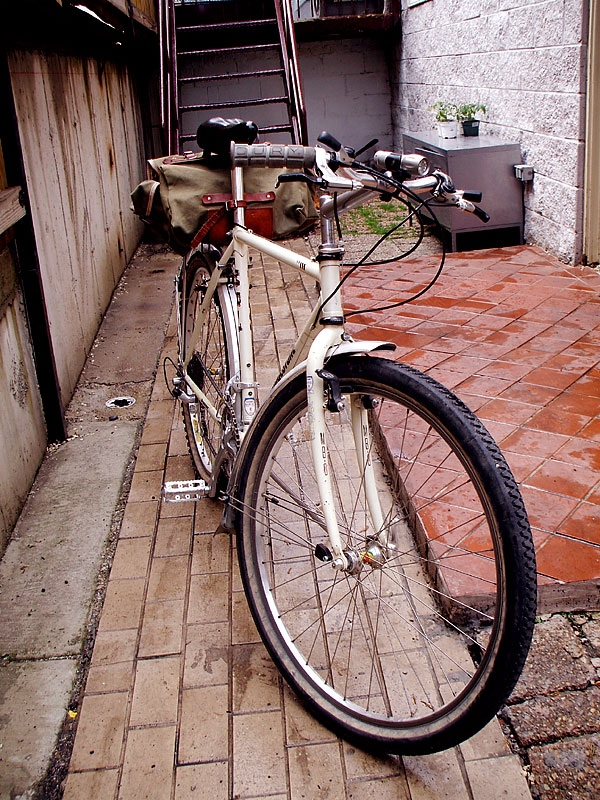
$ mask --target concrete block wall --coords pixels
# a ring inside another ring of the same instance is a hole
[[[379,147],[392,148],[391,90],[390,86],[388,63],[384,46],[380,39],[375,38],[345,39],[316,42],[300,42],[298,48],[299,60],[308,118],[309,140],[312,144],[323,129],[328,130],[347,145],[358,148],[373,138],[379,138]]]
[[[437,100],[480,103],[488,107],[480,134],[494,134],[521,144],[522,162],[535,167],[535,180],[525,188],[525,234],[527,241],[541,245],[566,262],[579,261],[582,247],[582,177],[584,148],[587,5],[583,0],[427,0],[402,10],[402,37],[397,47],[395,73],[392,86],[395,147],[400,147],[402,132],[434,128],[434,118],[427,108]]]
[[[307,112],[310,143],[314,143],[322,130],[328,130],[348,145],[358,147],[377,136],[386,148],[392,145],[391,96],[388,65],[383,45],[377,37],[298,43],[298,56]],[[181,101],[186,105],[232,101],[237,99],[280,96],[283,90],[280,77],[264,77],[183,84]],[[277,53],[254,56],[244,53],[238,56],[227,55],[189,60],[183,65],[181,77],[209,75],[274,68],[280,66]],[[229,108],[224,111],[202,111],[185,113],[182,127],[185,134],[194,133],[199,123],[215,114],[254,120],[259,126],[287,122],[286,111],[282,103],[264,106]],[[271,134],[272,141],[289,141],[288,134]],[[185,147],[191,150],[198,149],[191,141]]]

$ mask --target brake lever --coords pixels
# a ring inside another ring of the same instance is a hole
[[[354,156],[356,158],[378,143],[380,141],[376,138],[374,138],[355,152]]]
[[[448,176],[436,169],[430,176],[435,178],[437,182],[435,188],[431,189],[431,196],[438,198],[442,203],[447,199],[445,195],[446,193],[445,186],[446,180]]]
[[[318,185],[318,186],[322,185],[322,180],[311,175],[303,173],[284,173],[279,175],[277,180],[276,187],[277,189],[281,183],[292,182],[304,182],[308,184]]]
[[[479,218],[482,222],[486,223],[490,220],[490,216],[482,209],[464,198],[460,198],[456,204],[459,209],[465,211],[472,213]]]
[[[473,207],[473,212],[482,222],[487,223],[490,219],[490,215],[481,208],[475,205]]]
[[[463,198],[474,203],[481,202],[482,198],[482,191],[467,190],[463,190],[462,193]]]

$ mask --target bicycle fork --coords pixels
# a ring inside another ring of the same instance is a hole
[[[336,242],[332,220],[322,219],[321,227],[322,243],[319,251],[321,286],[321,295],[327,299],[323,307],[320,323],[323,327],[311,345],[306,362],[307,406],[311,452],[322,512],[328,533],[334,569],[352,570],[354,566],[344,548],[335,507],[330,459],[325,420],[325,408],[334,413],[342,413],[343,401],[336,376],[328,372],[325,367],[326,356],[344,341],[342,300],[338,287],[343,246]],[[371,456],[372,442],[368,419],[368,410],[361,398],[352,398],[350,412],[353,441],[361,483],[364,491],[374,533],[379,538],[384,535],[384,517],[379,499]],[[385,546],[387,542],[379,542]]]

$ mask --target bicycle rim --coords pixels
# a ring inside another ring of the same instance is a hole
[[[214,466],[222,447],[224,434],[228,423],[228,398],[226,388],[232,373],[231,361],[234,348],[228,328],[229,320],[224,317],[229,311],[229,298],[225,297],[226,288],[220,286],[213,296],[207,314],[191,353],[188,348],[199,310],[205,296],[212,271],[210,263],[198,253],[190,262],[185,274],[186,289],[183,313],[184,351],[188,374],[206,396],[212,407],[218,413],[218,420],[211,413],[211,409],[200,400],[183,405],[183,416],[190,449],[196,470],[203,478],[212,479]]]
[[[239,539],[240,565],[253,616],[269,651],[292,686],[325,722],[364,745],[384,747],[390,752],[428,752],[453,745],[475,732],[497,711],[517,680],[529,646],[535,611],[535,572],[531,537],[520,495],[504,459],[484,427],[458,399],[434,381],[409,368],[386,361],[362,358],[335,365],[344,393],[345,411],[327,414],[329,457],[338,521],[352,571],[334,571],[328,559],[329,542],[323,524],[309,450],[310,438],[302,385],[263,416],[263,430],[257,432],[257,447],[245,470],[246,490],[242,496],[242,535]],[[374,530],[365,489],[364,472],[358,465],[349,414],[352,402],[368,407],[369,444],[362,463],[370,459],[384,522],[380,530]]]

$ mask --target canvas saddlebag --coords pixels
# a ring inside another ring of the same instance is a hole
[[[182,255],[202,241],[219,246],[227,243],[226,233],[232,226],[232,213],[230,167],[224,167],[220,159],[194,156],[171,156],[150,160],[149,164],[153,178],[140,183],[131,194],[132,210],[157,234]],[[277,187],[277,177],[287,170],[277,168],[248,167],[244,169],[244,200],[246,211],[246,227],[267,238],[283,239],[301,235],[313,227],[319,217],[310,188],[303,182],[283,183]]]

